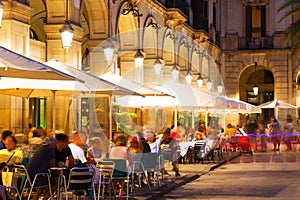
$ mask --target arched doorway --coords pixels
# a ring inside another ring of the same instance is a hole
[[[254,105],[259,105],[265,102],[270,101],[274,99],[274,76],[272,72],[263,66],[258,64],[255,70],[255,64],[252,64],[245,69],[241,74],[239,88],[240,100],[247,102]],[[244,121],[250,118],[267,121],[269,121],[272,116],[274,116],[274,109],[263,109],[261,115],[254,114],[246,115],[241,115],[241,120]],[[258,86],[259,90],[257,95],[254,94],[253,89],[254,84]]]

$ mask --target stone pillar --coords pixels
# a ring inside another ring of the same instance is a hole
[[[2,25],[0,31],[0,45],[5,47],[20,54],[27,56],[29,55],[30,43],[30,39],[29,35],[30,31],[30,19],[33,14],[33,9],[28,6],[23,4],[16,1],[1,1],[4,5],[4,9]],[[28,106],[25,105],[28,104],[28,100],[24,99],[20,97],[12,97],[0,95],[0,102],[5,102],[0,106],[0,110],[2,114],[0,118],[0,132],[2,128],[3,129],[9,129],[16,133],[23,133],[27,130],[28,122]]]
[[[77,69],[81,69],[81,64],[82,54],[81,49],[82,43],[82,37],[84,33],[82,28],[73,24],[71,24],[74,30],[72,46],[67,52],[62,46],[61,37],[59,30],[63,25],[64,21],[60,24],[47,24],[43,27],[47,35],[47,59],[49,60],[54,58],[61,62],[65,63]],[[57,126],[54,128],[57,130],[65,130],[67,124],[69,125],[69,129],[72,130],[80,128],[80,103],[76,102],[81,100],[79,99],[73,99],[72,103],[69,108],[69,103],[68,99],[71,97],[65,97],[64,99],[56,98],[56,105],[61,105],[56,108],[56,118]],[[47,113],[47,125],[49,129],[52,124],[52,118],[53,120],[52,112]],[[66,112],[69,112],[69,116],[70,115],[76,116],[72,119],[67,117]],[[47,105],[51,105],[50,103]]]

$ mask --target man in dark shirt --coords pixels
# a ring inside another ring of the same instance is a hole
[[[69,159],[73,159],[71,150],[68,146],[69,142],[69,137],[65,134],[57,134],[56,136],[57,144],[56,142],[55,153],[55,164],[58,165],[63,163],[64,164],[65,164],[67,156]]]
[[[55,161],[54,160],[54,150],[56,142],[56,139],[51,137],[46,137],[43,142],[43,146],[37,150],[33,156],[29,161],[29,162],[26,167],[27,170],[30,178],[31,182],[33,182],[34,178],[37,173],[48,172],[49,168],[54,166]],[[39,185],[39,184],[43,185],[47,184],[47,180],[42,177],[38,177],[41,179],[37,179],[37,183],[35,184]],[[38,189],[33,198],[33,200],[38,200],[40,195],[42,191],[41,189]],[[49,190],[44,197],[45,200],[49,198]]]

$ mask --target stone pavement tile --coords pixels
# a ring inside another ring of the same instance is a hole
[[[162,183],[162,186],[160,187],[156,185],[151,186],[151,191],[149,191],[149,189],[146,184],[141,188],[135,188],[134,196],[133,194],[130,199],[147,200],[153,200],[165,194],[174,189],[192,181],[196,179],[210,171],[211,171],[230,160],[240,155],[240,152],[231,152],[231,153],[228,157],[223,159],[224,160],[213,162],[207,162],[203,164],[199,163],[195,164],[180,164],[179,167],[181,177],[175,177],[175,173],[172,170],[172,165],[167,165],[166,168],[170,175],[171,176],[165,175],[164,174],[164,179]]]

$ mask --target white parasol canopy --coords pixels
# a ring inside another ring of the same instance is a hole
[[[270,109],[274,108],[275,110],[275,118],[278,119],[278,109],[297,109],[297,107],[293,105],[283,101],[276,99],[273,100],[265,103],[264,103],[258,106],[262,109]]]
[[[1,46],[0,47],[0,77],[20,78],[35,79],[61,80],[74,80],[75,78],[74,76],[70,75],[39,62],[12,51]]]
[[[106,73],[101,75],[100,78],[105,80],[107,81],[123,87],[129,90],[132,90],[137,92],[143,95],[144,96],[168,96],[168,95],[151,87],[144,85],[142,85],[133,81],[129,80],[110,71]]]
[[[155,85],[151,86],[152,88],[170,96],[147,96],[143,97],[133,96],[124,96],[117,99],[117,103],[124,107],[153,107],[186,108],[184,109],[191,108],[196,108],[203,107],[203,108],[215,106],[216,104],[220,105],[217,98],[218,96],[202,90],[197,88],[194,88],[189,85],[170,81],[160,85]]]
[[[92,93],[110,95],[137,95],[142,96],[141,94],[127,88],[125,86],[116,84],[111,81],[106,80],[100,77],[97,77],[84,71],[75,68],[71,66],[61,62],[56,59],[52,59],[45,63],[45,64],[57,70],[75,77],[79,80],[85,81],[84,82],[85,86],[89,88],[89,92]]]
[[[274,100],[264,103],[258,106],[263,109],[266,108],[281,108],[292,109],[296,109],[297,107],[293,105],[277,99],[274,99]]]

